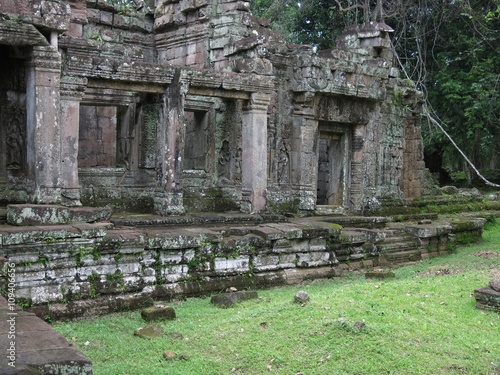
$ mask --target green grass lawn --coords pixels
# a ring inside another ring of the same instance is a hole
[[[72,342],[92,360],[95,375],[204,374],[326,374],[500,374],[500,314],[475,308],[474,289],[486,286],[492,278],[500,278],[500,223],[489,227],[480,243],[461,247],[451,255],[422,261],[418,264],[394,270],[397,278],[386,281],[366,280],[362,274],[297,286],[259,291],[259,299],[244,302],[234,308],[222,309],[212,306],[208,298],[194,298],[183,301],[171,301],[170,305],[175,307],[178,320],[161,323],[168,333],[182,333],[182,339],[168,334],[158,339],[143,339],[132,335],[135,329],[145,325],[138,311],[117,314],[88,321],[57,323],[53,327]],[[312,299],[303,307],[292,301],[298,290],[306,290]],[[161,354],[167,349],[189,358],[165,361]],[[366,325],[359,330],[352,326],[362,320]]]

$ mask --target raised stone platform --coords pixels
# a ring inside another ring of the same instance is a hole
[[[197,295],[218,292],[232,286],[241,289],[252,289],[295,284],[308,280],[337,277],[348,271],[405,265],[427,257],[448,254],[458,242],[478,240],[486,220],[478,217],[462,218],[454,217],[406,222],[396,222],[380,216],[323,216],[292,218],[276,215],[257,215],[234,213],[215,214],[203,213],[181,216],[115,214],[109,221],[72,223],[53,225],[0,225],[0,259],[16,266],[16,297],[33,312],[42,317],[49,316],[56,319],[92,316],[125,309],[131,309],[152,304],[154,299],[167,299],[177,295]],[[6,280],[0,277],[0,287]]]
[[[8,305],[6,299],[0,296],[0,347],[2,351],[0,358],[0,375],[12,375],[16,374],[31,375],[41,374],[46,375],[89,375],[93,374],[91,361],[80,352],[60,334],[52,329],[48,324],[39,318],[35,314],[23,311],[20,307]]]

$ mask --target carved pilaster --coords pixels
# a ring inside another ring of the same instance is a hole
[[[299,157],[292,159],[291,173],[294,178],[293,182],[299,186],[302,191],[310,191],[316,196],[317,174],[317,154],[316,152],[319,132],[318,127],[318,121],[316,117],[316,95],[312,92],[296,93],[294,100],[293,125],[294,136],[296,139],[296,144],[299,148],[293,151]],[[300,208],[306,210],[312,210],[311,206],[305,207]]]
[[[27,66],[27,178],[32,182],[33,190],[29,192],[31,200],[37,203],[61,203],[60,186],[61,158],[60,135],[60,116],[59,112],[60,104],[60,84],[61,62],[60,56],[56,49],[49,46],[34,46],[31,54],[31,58]]]
[[[154,200],[154,208],[156,212],[163,215],[176,214],[180,214],[184,212],[183,202],[182,181],[182,160],[184,147],[185,131],[184,104],[187,91],[187,85],[182,78],[181,71],[177,71],[173,79],[173,83],[166,88],[160,108],[159,118],[157,126],[156,188]]]
[[[247,103],[243,111],[242,140],[242,182],[243,196],[250,198],[250,212],[259,212],[264,210],[267,205],[267,133],[267,112],[271,95],[264,93],[253,93],[250,99]]]
[[[63,76],[61,79],[60,93],[61,125],[61,203],[70,206],[77,206],[81,205],[80,198],[80,190],[78,174],[78,152],[80,105],[85,89],[87,82],[86,78]]]

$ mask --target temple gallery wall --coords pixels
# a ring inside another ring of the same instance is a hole
[[[312,213],[319,206],[332,206],[339,212],[362,212],[384,198],[403,199],[421,196],[425,191],[425,170],[418,118],[422,100],[412,81],[401,79],[393,61],[390,37],[392,30],[386,24],[372,23],[351,27],[338,39],[338,49],[314,52],[310,46],[284,44],[278,33],[268,28],[268,21],[251,16],[248,1],[189,0],[132,2],[129,7],[102,0],[2,1],[0,29],[0,202],[100,206],[165,215],[195,212],[281,212]]]
[[[264,19],[251,16],[249,2],[222,0],[138,0],[122,6],[107,0],[3,0],[0,4],[0,225],[0,260],[15,263],[17,299],[41,316],[73,317],[139,306],[153,299],[217,291],[230,286],[253,287],[293,284],[309,279],[339,276],[346,270],[407,263],[452,251],[455,244],[479,238],[485,220],[473,217],[442,221],[435,214],[421,215],[416,199],[428,192],[419,122],[423,97],[410,80],[402,79],[392,57],[391,28],[379,22],[352,26],[339,37],[336,50],[315,51],[309,46],[286,44]],[[378,210],[413,200],[413,224],[373,215]]]

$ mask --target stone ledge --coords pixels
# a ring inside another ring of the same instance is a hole
[[[90,223],[108,220],[111,216],[112,210],[108,208],[70,207],[55,205],[18,204],[17,204],[13,205],[8,205],[6,211],[7,223],[11,225],[22,226],[66,224],[72,222],[83,222]]]
[[[26,312],[16,306],[14,311],[10,310],[7,301],[0,295],[0,347],[8,349],[11,345],[11,341],[15,342],[15,367],[9,366],[9,358],[3,354],[0,359],[0,374],[45,374],[58,375],[69,374],[92,375],[92,362],[86,357],[61,335],[34,314]],[[14,339],[9,338],[10,326],[9,319],[14,319],[15,335]]]

